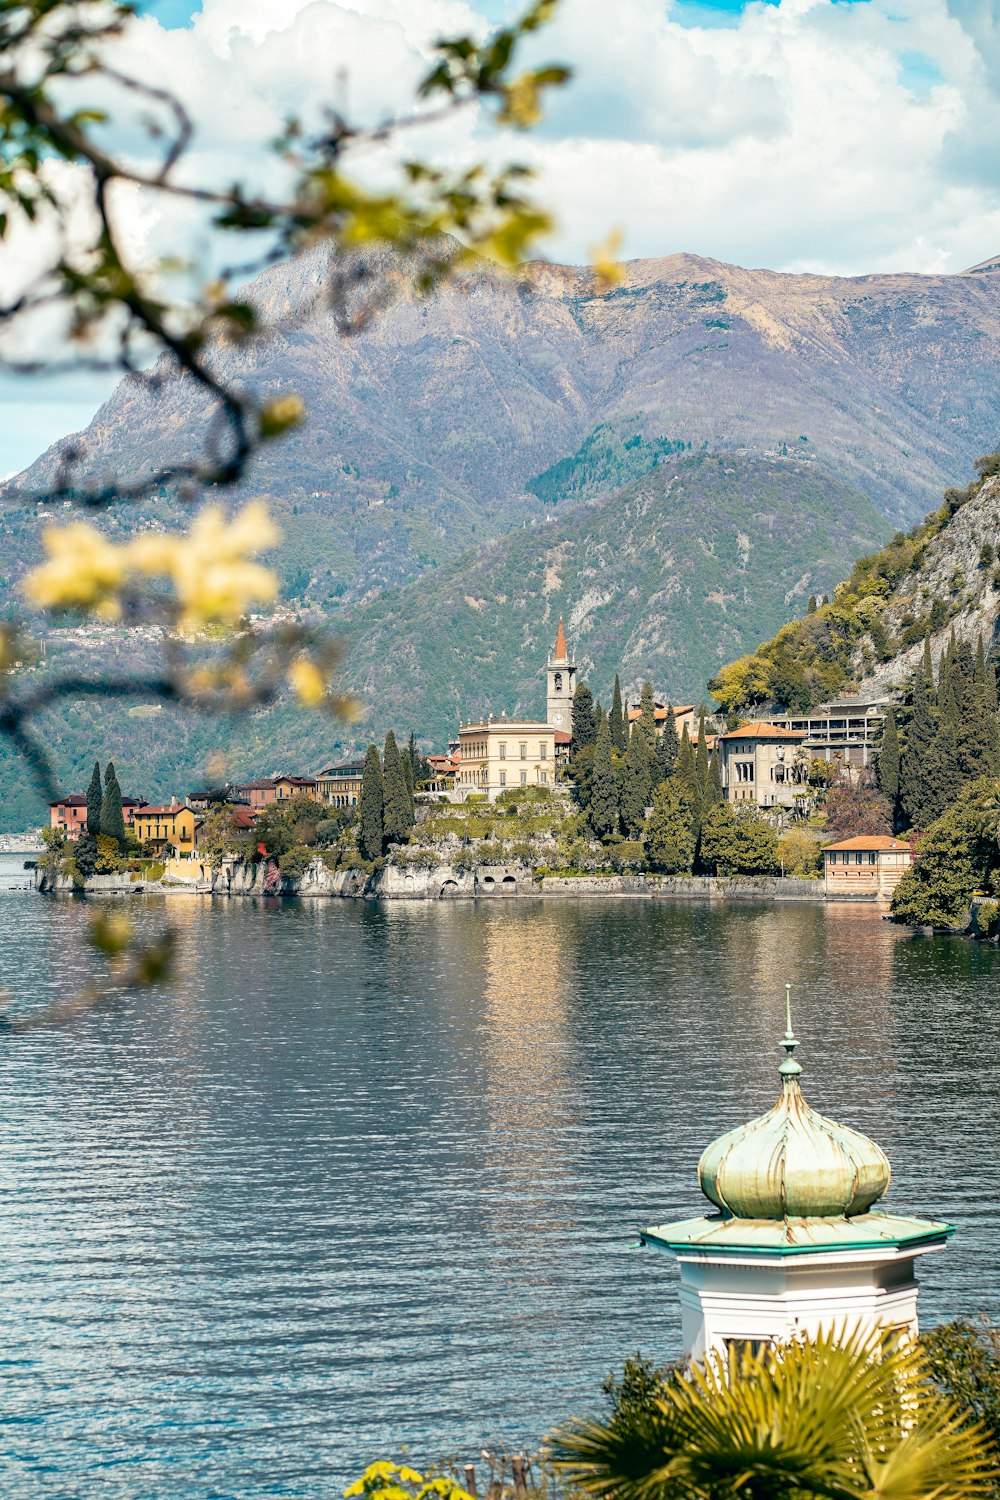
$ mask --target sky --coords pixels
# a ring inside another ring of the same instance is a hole
[[[556,259],[583,262],[612,229],[622,231],[624,257],[648,257],[684,250],[742,265],[852,275],[874,272],[955,272],[1000,253],[1000,0],[563,0],[559,17],[533,44],[535,59],[570,62],[575,81],[554,101],[539,131],[502,142],[475,115],[422,134],[421,150],[447,164],[477,155],[525,160],[538,171],[538,196],[554,210],[559,227],[545,252]],[[316,121],[332,97],[373,122],[405,101],[427,65],[428,43],[437,35],[488,27],[514,14],[513,0],[146,0],[118,59],[182,97],[198,129],[186,171],[205,180],[253,179],[261,168],[262,150],[292,110]],[[77,375],[48,382],[0,376],[0,476],[23,468],[50,442],[85,425],[110,386],[103,377]],[[139,261],[179,251],[209,268],[218,250],[206,228],[176,207],[123,196],[117,210]],[[7,297],[38,258],[37,241],[25,230],[10,237],[0,267],[0,296]],[[31,336],[43,345],[54,336],[49,326]]]

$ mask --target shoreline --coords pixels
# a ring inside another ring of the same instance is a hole
[[[862,904],[877,909],[885,904],[872,897],[827,896],[823,880],[776,876],[669,876],[633,874],[546,875],[536,880],[528,869],[516,866],[480,866],[465,870],[446,865],[425,870],[388,865],[373,874],[356,871],[331,872],[317,862],[298,878],[274,881],[265,867],[225,864],[203,877],[149,881],[116,874],[90,877],[81,889],[61,875],[54,880],[39,871],[35,889],[47,895],[112,895],[179,894],[294,899],[407,900],[575,900],[614,897],[640,900],[761,901],[824,904]]]

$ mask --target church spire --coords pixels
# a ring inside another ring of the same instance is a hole
[[[568,661],[568,650],[564,627],[564,621],[560,616],[553,661],[563,663]]]

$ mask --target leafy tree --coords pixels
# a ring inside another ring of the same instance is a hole
[[[771,875],[779,868],[778,837],[773,827],[752,809],[744,807],[735,812],[727,803],[721,803],[707,810],[702,824],[700,853],[702,863],[722,874]]]
[[[617,831],[619,821],[618,790],[612,760],[612,746],[609,722],[605,719],[598,728],[591,781],[588,815],[590,823],[596,837],[602,839]]]
[[[384,787],[382,767],[377,745],[371,744],[366,752],[359,803],[359,818],[360,824],[358,844],[362,857],[368,860],[376,860],[382,856],[384,832]]]
[[[702,820],[700,856],[702,864],[712,873],[724,873],[731,864],[731,856],[736,819],[734,811],[729,804],[722,802],[712,807]]]
[[[571,751],[574,755],[579,751],[594,743],[595,739],[594,705],[593,696],[586,682],[580,682],[574,693],[571,711]]]
[[[677,767],[679,751],[679,744],[676,726],[676,720],[672,704],[668,704],[663,732],[659,741],[659,750],[661,781],[673,776]]]
[[[894,711],[891,706],[887,711],[877,763],[877,774],[879,787],[889,806],[891,826],[893,830],[898,826],[899,816],[900,782],[900,770],[901,764],[899,740]]]
[[[383,841],[397,845],[405,840],[413,823],[413,810],[398,749],[393,731],[389,729],[384,746],[382,769],[383,787]]]
[[[658,787],[654,795],[652,812],[646,825],[644,841],[647,858],[653,868],[668,874],[691,872],[695,855],[695,816],[693,800],[676,775]]]
[[[615,674],[612,704],[609,719],[610,731],[612,748],[624,754],[626,750],[626,736],[623,703],[619,674]]]
[[[100,763],[96,760],[87,790],[86,797],[87,803],[86,832],[95,837],[101,830],[101,816],[103,801],[103,789]]]
[[[921,1335],[920,1344],[931,1378],[940,1388],[992,1434],[995,1449],[1000,1449],[1000,1330],[983,1320],[975,1321],[960,1319],[939,1325]]]
[[[734,1350],[728,1360],[712,1359],[656,1381],[648,1406],[637,1399],[602,1423],[587,1419],[565,1424],[549,1437],[547,1447],[556,1471],[575,1493],[602,1500],[772,1500],[870,1500],[892,1496],[902,1500],[988,1500],[999,1473],[989,1434],[929,1380],[925,1356],[911,1343],[861,1329],[845,1338],[838,1330],[781,1344],[776,1348]]]
[[[825,830],[826,842],[837,842],[846,838],[865,835],[888,835],[892,833],[892,816],[889,801],[869,779],[854,781],[845,772],[829,790],[823,805],[827,820]]]
[[[87,834],[83,834],[75,841],[72,852],[73,860],[81,876],[85,879],[96,873],[100,856],[98,845],[98,836]]]
[[[646,809],[651,795],[649,747],[644,731],[636,721],[630,734],[626,752],[620,767],[619,792],[619,806],[622,828],[626,838],[633,839],[640,835],[644,824]]]
[[[820,844],[814,835],[803,828],[793,827],[778,838],[778,859],[781,872],[784,876],[811,877],[822,874],[823,861]]]
[[[964,922],[974,890],[989,885],[1000,860],[997,838],[997,786],[993,778],[985,778],[964,788],[955,805],[929,825],[922,840],[914,867],[903,876],[893,896],[892,913],[900,922],[920,926],[952,927]]]
[[[105,784],[101,810],[100,831],[103,836],[117,840],[120,843],[124,843],[126,837],[121,792],[113,762],[109,761],[105,773]]]

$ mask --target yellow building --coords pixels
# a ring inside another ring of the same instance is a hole
[[[141,806],[134,811],[131,832],[140,843],[150,843],[157,846],[158,853],[172,853],[183,856],[193,854],[195,846],[195,814],[191,808],[173,802],[170,806]]]
[[[554,730],[549,725],[535,722],[491,719],[460,727],[460,758],[454,796],[463,801],[473,794],[486,795],[492,802],[501,792],[521,787],[551,787],[555,781]]]

